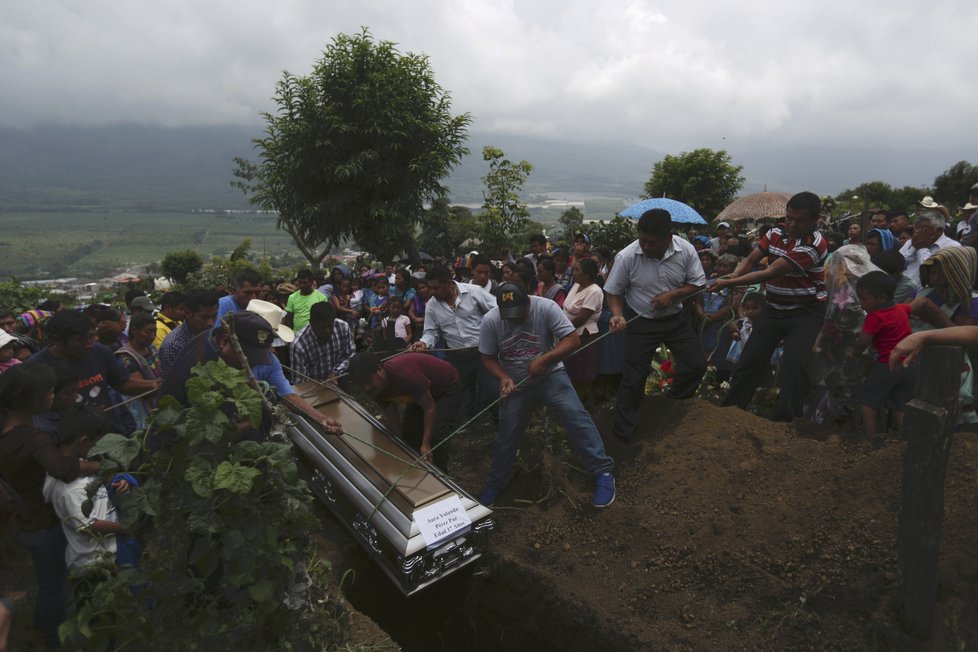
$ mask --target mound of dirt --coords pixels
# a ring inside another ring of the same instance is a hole
[[[700,399],[681,403],[651,398],[646,404],[641,431],[632,443],[623,444],[611,437],[611,408],[598,408],[595,417],[617,466],[618,495],[614,505],[601,511],[590,507],[591,481],[578,467],[575,456],[542,451],[539,435],[526,443],[514,481],[503,495],[496,516],[498,530],[484,574],[506,574],[559,599],[560,609],[598,630],[619,649],[866,649],[891,647],[900,578],[897,563],[897,525],[904,444],[895,438],[875,446],[825,430],[801,436],[790,424],[773,423],[734,408],[719,408]],[[957,434],[950,458],[941,551],[938,631],[923,649],[961,649],[978,641],[978,520],[972,515],[978,491],[978,441],[972,433]],[[455,444],[453,472],[476,494],[487,474],[489,432]],[[588,649],[579,638],[571,649]]]

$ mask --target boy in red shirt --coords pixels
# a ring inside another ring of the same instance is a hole
[[[881,271],[873,271],[858,279],[856,290],[861,306],[867,314],[864,324],[853,351],[855,356],[872,344],[876,351],[876,362],[866,377],[860,392],[861,411],[866,437],[873,440],[877,434],[878,409],[887,406],[894,410],[898,425],[902,429],[905,405],[912,398],[916,377],[915,368],[899,366],[894,372],[889,369],[889,358],[892,350],[901,340],[911,334],[910,320],[911,304],[893,304],[893,297],[897,282],[889,275]]]

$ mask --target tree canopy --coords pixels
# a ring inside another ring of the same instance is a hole
[[[483,149],[483,159],[489,163],[489,171],[483,179],[484,185],[484,212],[481,216],[480,238],[482,250],[489,253],[498,254],[512,245],[512,238],[523,233],[529,223],[529,208],[520,198],[520,193],[526,180],[533,169],[533,165],[524,160],[517,162],[509,160],[501,149],[486,145]]]
[[[575,234],[582,231],[585,217],[583,212],[577,206],[573,206],[563,212],[558,221],[563,227],[562,235],[566,241],[572,241]]]
[[[926,188],[907,186],[900,188],[895,188],[883,181],[872,181],[863,183],[851,189],[847,189],[837,194],[834,200],[838,212],[860,213],[872,208],[879,208],[885,210],[906,210],[912,213],[918,201],[932,191]]]
[[[447,198],[436,198],[421,219],[421,227],[418,242],[419,247],[432,256],[452,260],[463,254],[463,244],[473,237],[477,230],[478,224],[470,209],[463,206],[450,206]]]
[[[169,279],[178,285],[182,285],[186,284],[189,276],[194,273],[199,271],[203,265],[203,260],[196,251],[188,249],[188,250],[177,251],[166,254],[162,260],[160,269],[163,276]]]
[[[253,140],[261,160],[255,165],[238,159],[237,185],[251,194],[251,202],[279,212],[279,226],[291,234],[312,265],[316,268],[330,250],[347,237],[385,261],[404,251],[417,259],[413,229],[422,216],[424,202],[448,194],[442,181],[464,154],[470,115],[452,115],[450,96],[437,85],[426,56],[399,52],[393,42],[376,42],[365,28],[359,35],[337,35],[306,77],[285,72],[275,91],[276,113],[264,113],[265,137]]]
[[[734,199],[746,180],[740,174],[744,166],[733,165],[729,154],[724,150],[715,151],[708,148],[700,148],[689,152],[683,152],[677,156],[667,155],[653,167],[650,179],[644,186],[645,198],[665,197],[686,203],[695,209],[709,221]]]
[[[962,205],[967,200],[970,187],[978,182],[978,165],[973,165],[965,161],[960,161],[934,179],[933,198],[938,202],[950,208]]]

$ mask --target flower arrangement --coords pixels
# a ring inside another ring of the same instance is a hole
[[[664,344],[659,346],[654,355],[651,364],[651,370],[646,382],[645,391],[645,395],[654,395],[667,394],[671,388],[674,378],[675,373],[673,356],[667,347]]]

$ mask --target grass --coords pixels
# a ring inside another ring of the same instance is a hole
[[[159,262],[166,253],[192,248],[205,257],[217,254],[227,255],[246,238],[251,238],[254,251],[271,255],[296,251],[291,237],[275,228],[275,217],[266,215],[120,211],[116,212],[77,212],[7,213],[0,215],[0,277],[14,275],[24,279],[65,276],[105,276],[130,266]]]

